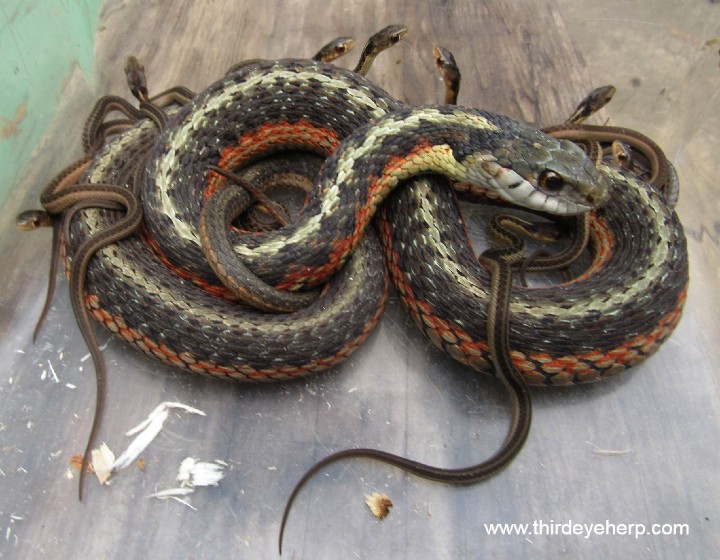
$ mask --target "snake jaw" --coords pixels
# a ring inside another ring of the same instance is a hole
[[[16,229],[22,231],[29,231],[37,229],[41,227],[52,226],[52,219],[46,211],[34,209],[21,212],[16,219]]]
[[[488,154],[474,154],[464,159],[460,165],[468,174],[461,179],[468,182],[481,185],[494,191],[505,201],[526,208],[558,215],[575,215],[584,213],[594,208],[606,199],[608,187],[606,178],[598,172],[593,173],[595,177],[579,180],[572,174],[561,171],[563,166],[552,166],[553,160],[548,161],[546,165],[529,166],[525,161],[518,165],[507,164]],[[552,192],[543,190],[540,185],[540,176],[549,171],[562,178],[562,187]]]
[[[551,159],[545,163],[543,172],[551,172],[559,176],[562,180],[562,186],[555,191],[547,194],[560,197],[567,201],[567,215],[586,212],[601,205],[608,199],[610,187],[608,179],[600,172],[592,161],[580,147],[572,142],[565,140],[560,140],[557,148],[551,152]]]
[[[608,180],[597,171],[593,180],[579,181],[567,174],[553,171],[562,179],[562,187],[554,193],[541,189],[539,175],[546,172],[551,166],[539,172],[532,172],[528,178],[524,177],[512,168],[506,167],[491,159],[483,159],[478,167],[482,171],[471,180],[494,190],[505,201],[530,209],[558,215],[578,215],[597,207],[607,199]]]

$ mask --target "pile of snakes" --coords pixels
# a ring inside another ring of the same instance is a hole
[[[673,209],[678,193],[676,172],[655,143],[633,130],[582,123],[613,95],[611,86],[594,91],[565,123],[540,131],[501,115],[456,105],[460,74],[450,52],[438,47],[434,55],[447,83],[445,105],[415,107],[398,101],[365,77],[374,57],[406,35],[404,26],[390,26],[371,37],[354,71],[330,63],[353,44],[347,37],[331,43],[311,59],[253,60],[239,63],[199,94],[181,86],[149,97],[143,66],[131,56],[125,69],[137,106],[116,95],[99,99],[82,133],[85,157],[61,172],[41,194],[43,210],[21,214],[19,227],[53,224],[56,240],[45,312],[51,300],[55,267],[62,257],[68,273],[73,310],[92,355],[98,378],[98,405],[85,460],[97,432],[106,372],[90,318],[155,359],[196,373],[248,382],[288,380],[333,367],[359,347],[379,322],[391,282],[412,319],[435,346],[469,367],[493,374],[506,385],[513,400],[513,421],[500,451],[481,464],[459,469],[439,469],[373,449],[352,449],[329,456],[301,478],[287,505],[282,528],[293,500],[306,480],[327,463],[351,456],[373,457],[427,478],[458,484],[477,482],[505,467],[522,447],[531,425],[530,385],[564,385],[605,379],[645,360],[669,336],[680,319],[688,282],[688,261],[683,229]],[[498,244],[478,256],[469,240],[458,201],[461,197],[500,209],[489,225]],[[564,271],[584,254],[587,265],[557,284],[528,287],[512,279],[538,271]],[[566,240],[563,250],[525,255],[524,238]]]

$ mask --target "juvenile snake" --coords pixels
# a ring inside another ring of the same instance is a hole
[[[387,218],[386,212],[395,208],[400,216],[409,208],[422,207],[422,199],[413,197],[427,186],[419,182],[414,188],[406,188],[392,195],[380,213],[379,222],[388,235],[382,237],[386,256],[391,262],[403,253],[393,249],[393,233],[408,234],[397,246],[406,249],[413,244],[418,249],[405,263],[390,267],[396,286],[417,324],[437,346],[478,369],[491,368],[508,389],[511,398],[512,422],[503,445],[492,457],[476,465],[462,468],[438,468],[376,449],[354,448],[336,452],[315,463],[297,482],[286,503],[280,527],[278,545],[281,554],[284,531],[294,501],[306,483],[328,465],[345,459],[363,457],[384,462],[421,477],[453,484],[475,483],[496,473],[510,462],[522,446],[528,434],[532,413],[530,397],[521,370],[527,375],[535,372],[546,383],[581,382],[585,372],[610,366],[604,373],[612,375],[642,360],[644,352],[652,353],[660,340],[672,330],[682,307],[687,271],[684,237],[681,228],[672,232],[678,236],[670,242],[673,254],[666,258],[657,272],[663,272],[677,260],[685,270],[673,279],[678,293],[677,305],[664,320],[663,330],[635,340],[641,351],[630,345],[620,351],[616,349],[607,355],[587,355],[601,368],[593,368],[570,356],[553,361],[549,355],[523,356],[511,348],[509,337],[515,318],[511,322],[512,284],[512,266],[522,260],[522,244],[503,224],[525,222],[512,216],[499,215],[490,222],[497,235],[507,240],[512,247],[486,250],[476,262],[472,247],[465,255],[467,262],[477,267],[478,262],[488,270],[487,315],[486,346],[472,348],[467,342],[475,337],[457,327],[462,307],[470,304],[470,298],[457,301],[455,308],[443,310],[442,316],[454,318],[438,328],[437,309],[419,305],[412,288],[422,283],[404,270],[418,267],[416,262],[429,262],[442,269],[447,250],[439,241],[466,239],[463,224],[456,219],[452,198],[444,197],[448,213],[443,220],[432,220],[431,229],[446,227],[435,234],[435,243],[421,243],[433,237],[425,230],[412,230],[419,224],[408,222],[398,229],[395,217]],[[586,245],[592,229],[596,266],[606,232],[598,232],[595,226],[596,213],[605,210],[600,209],[588,217],[575,217],[569,224],[575,238],[562,252],[523,262],[531,269],[542,270],[566,266],[574,261]],[[446,84],[445,103],[456,103],[460,76],[452,54],[440,47],[435,48],[435,58]],[[602,88],[583,101],[576,110],[575,130],[582,128],[579,122],[608,100],[608,88]],[[603,165],[603,170],[619,181],[625,181],[645,194],[663,192],[663,183],[643,185],[632,173],[623,175]],[[653,165],[664,165],[664,154],[651,140],[647,141],[656,158],[650,160]],[[476,327],[481,324],[482,311],[476,307],[467,315],[468,323]],[[563,367],[574,368],[579,375],[568,379],[559,374]],[[602,165],[600,147],[590,147],[596,165]],[[649,234],[670,224],[662,223],[647,224]],[[588,133],[588,139],[577,135],[574,139],[596,143],[601,141]],[[437,193],[448,194],[448,187],[436,186]],[[428,215],[439,200],[434,200],[427,205]],[[444,284],[433,282],[429,294]],[[643,135],[630,131],[640,144]],[[534,334],[549,335],[548,328]],[[592,267],[578,281],[593,273]],[[647,201],[641,201],[633,208],[640,208]],[[670,229],[680,228],[675,220]],[[632,259],[632,249],[624,258]],[[482,354],[481,365],[475,362]],[[601,93],[604,101],[596,101]],[[616,356],[622,363],[613,363]],[[659,203],[655,200],[650,211]],[[442,298],[434,298],[442,304]]]

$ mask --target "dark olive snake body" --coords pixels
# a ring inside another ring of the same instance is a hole
[[[628,175],[614,173],[613,182],[630,185],[631,189],[612,187],[621,201],[602,210],[594,228],[598,253],[594,269],[583,278],[557,289],[529,290],[517,296],[519,304],[513,305],[511,323],[518,333],[511,335],[511,346],[522,351],[526,376],[531,383],[566,383],[597,379],[637,362],[656,345],[637,345],[641,336],[657,341],[656,331],[672,325],[682,303],[687,272],[683,233],[673,212],[642,191],[642,184]],[[237,159],[250,162],[260,156],[255,144],[238,155],[237,140],[249,136],[239,131],[237,113],[257,119],[257,108],[271,105],[272,87],[282,76],[284,91],[295,74],[299,89],[320,87],[311,78],[314,71],[327,89],[334,80],[362,101],[374,119],[391,108],[400,111],[399,104],[370,83],[348,72],[313,61],[260,62],[216,83],[178,112],[156,144],[143,189],[145,220],[160,259],[172,261],[182,255],[197,254],[197,261],[173,265],[198,282],[208,282],[213,276],[203,263],[196,226],[201,201],[192,189],[199,185],[201,195],[223,181],[206,171],[206,163],[232,166]],[[138,266],[133,265],[133,287],[122,286],[127,277],[119,272],[135,261],[136,248],[125,254],[122,242],[120,258],[92,264],[89,295],[97,316],[147,351],[177,365],[215,375],[254,379],[288,378],[334,364],[338,355],[326,352],[319,362],[323,337],[319,324],[313,332],[317,352],[303,358],[309,344],[289,358],[270,351],[274,359],[268,362],[266,353],[247,355],[235,351],[233,318],[185,302],[190,287],[175,290],[176,275],[154,271],[160,260],[144,247]],[[489,370],[484,342],[485,277],[464,242],[455,244],[454,239],[464,237],[452,193],[438,198],[434,180],[416,182],[416,187],[399,189],[383,211],[380,229],[392,276],[412,315],[436,345],[444,347],[452,356],[481,370]],[[257,80],[265,95],[250,96],[249,109],[239,102],[213,110],[228,111],[228,126],[210,146],[191,137],[174,171],[180,174],[165,191],[148,191],[147,185],[172,156],[172,138],[193,118],[198,108],[213,102],[215,95],[228,97],[229,79],[244,84]],[[136,319],[119,307],[125,304],[125,291],[143,298],[142,284],[166,276],[167,282],[149,289],[167,305],[185,307],[183,327],[191,332],[175,335],[172,326],[176,310],[167,310],[167,323],[151,320],[156,314],[149,302],[138,301]],[[625,255],[615,257],[608,238],[623,240],[623,232],[631,229],[649,268],[633,274]],[[247,260],[253,271],[272,284],[287,282],[287,271],[273,271],[274,263],[264,254],[257,264]],[[309,110],[288,103],[290,116],[313,132],[328,125]],[[460,284],[452,305],[431,301],[424,295],[432,286]],[[578,321],[602,325],[603,335],[593,340],[576,341]],[[254,347],[271,344],[276,333],[262,324],[250,335]],[[639,276],[652,277],[625,296],[621,279]],[[284,234],[280,232],[247,236],[249,251],[262,244],[262,240]],[[362,124],[359,117],[342,113],[348,134]],[[645,227],[626,225],[623,213],[640,213]],[[218,331],[228,335],[225,352],[212,344]],[[292,142],[278,143],[276,149],[301,148]],[[111,289],[91,289],[95,282],[110,283]],[[256,129],[271,134],[270,126],[257,121]],[[325,135],[310,139],[324,149]],[[277,252],[288,254],[288,243],[280,243]],[[391,201],[409,197],[398,210]],[[194,342],[195,329],[209,334]],[[183,158],[191,154],[198,162],[184,164]],[[119,148],[112,144],[101,163]],[[660,239],[658,246],[646,247],[649,239]],[[170,227],[172,221],[181,223],[181,233]],[[455,304],[460,296],[474,305]],[[283,320],[257,315],[273,324]],[[357,243],[346,235],[344,245]],[[172,238],[170,245],[161,244],[164,237]],[[614,230],[599,229],[610,222]],[[325,273],[324,261],[315,267]],[[215,330],[205,327],[208,317]],[[283,363],[278,369],[268,364]],[[97,163],[95,174],[103,171]],[[373,318],[380,310],[368,312]]]

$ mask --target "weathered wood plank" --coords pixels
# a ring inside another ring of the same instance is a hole
[[[365,39],[388,23],[407,23],[411,33],[404,42],[377,59],[371,78],[396,96],[415,104],[441,102],[441,88],[432,58],[432,46],[440,43],[453,51],[464,74],[462,102],[502,113],[530,122],[552,122],[564,119],[590,83],[579,56],[569,43],[552,1],[523,6],[511,1],[471,2],[369,2],[365,1],[295,2],[268,0],[260,11],[243,2],[214,2],[210,5],[194,2],[149,2],[140,9],[108,4],[103,13],[103,30],[98,34],[97,57],[97,93],[126,91],[122,69],[126,55],[133,54],[145,62],[153,89],[159,90],[181,82],[198,91],[220,76],[228,67],[242,59],[311,56],[320,46],[336,36],[351,35],[359,41],[357,51],[337,64],[353,66]]]

